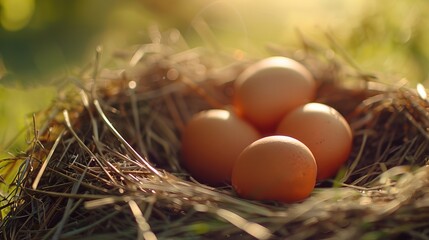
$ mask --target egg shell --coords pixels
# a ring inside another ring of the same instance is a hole
[[[232,185],[239,196],[250,199],[257,200],[272,200],[290,203],[300,201],[308,197],[313,190],[316,182],[317,168],[314,157],[309,149],[302,143],[294,138],[283,136],[269,136],[260,139],[248,146],[240,155],[234,166],[232,176]]]
[[[284,115],[293,109],[299,106],[314,100],[316,92],[316,84],[312,75],[302,64],[290,58],[276,56],[261,60],[250,66],[240,74],[235,82],[233,103],[238,114],[247,120],[263,132],[269,132],[275,130],[278,123]]]
[[[194,178],[204,183],[215,186],[230,182],[232,169],[235,161],[244,148],[256,140],[260,138],[258,131],[251,125],[236,116],[229,111],[218,109],[213,109],[198,113],[192,117],[185,127],[182,133],[181,146],[182,159],[186,168]]]
[[[333,176],[349,157],[351,151],[353,138],[351,129],[348,123],[342,115],[333,108],[327,105],[319,103],[309,103],[296,109],[284,117],[277,127],[276,133],[283,135],[290,136],[299,140],[305,144],[312,152],[316,160],[318,167],[318,174],[317,179],[322,180]]]

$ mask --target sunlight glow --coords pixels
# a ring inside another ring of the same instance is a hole
[[[0,0],[0,8],[1,12],[0,17],[0,22],[3,28],[9,31],[17,31],[25,27],[29,22],[34,12],[35,8],[35,4],[34,0]]]

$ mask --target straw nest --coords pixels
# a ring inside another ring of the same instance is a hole
[[[317,101],[329,104],[341,112],[349,122],[354,132],[354,145],[350,158],[335,178],[318,184],[311,197],[300,203],[290,204],[250,201],[238,198],[230,186],[212,188],[195,182],[180,165],[180,133],[184,124],[194,112],[209,108],[221,108],[229,105],[232,92],[231,85],[239,73],[254,60],[245,58],[242,52],[227,54],[207,48],[186,48],[176,31],[160,34],[156,41],[116,53],[112,58],[115,65],[100,67],[100,51],[94,63],[69,79],[72,83],[59,92],[57,99],[50,108],[35,115],[32,141],[16,179],[17,188],[8,205],[10,213],[2,220],[2,239],[286,239],[429,239],[429,168],[427,164],[429,153],[429,105],[424,89],[421,85],[416,89],[397,84],[387,84],[355,67],[337,47],[321,48],[304,41],[302,49],[289,52],[279,48],[271,48],[272,54],[291,57],[301,62],[311,70],[319,85]]]

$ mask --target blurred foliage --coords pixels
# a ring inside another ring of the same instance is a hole
[[[63,0],[1,0],[1,5],[0,52],[4,64],[8,72],[2,81],[34,81],[76,62],[82,59],[83,55],[88,51],[87,47],[93,37],[101,31],[109,12],[113,6],[112,0],[77,0],[73,1]]]
[[[429,75],[429,48],[427,48],[427,43],[429,39],[429,34],[427,30],[429,26],[429,20],[426,16],[426,12],[429,6],[429,1],[424,0],[394,1],[382,0],[384,1],[375,1],[368,6],[358,22],[354,24],[349,35],[342,43],[351,56],[362,65],[363,68],[370,71],[389,73],[408,78],[413,83],[420,82],[427,83]]]
[[[30,90],[25,89],[0,86],[0,151],[0,158],[7,156],[11,157],[8,152],[4,152],[5,149],[9,150],[11,154],[18,153],[26,148],[27,132],[24,128],[31,129],[32,119],[31,113],[42,109],[50,104],[51,98],[50,96],[54,96],[55,92],[55,88],[51,87],[37,87]]]
[[[264,1],[248,0],[215,1],[205,0],[125,0],[121,1],[105,0],[0,0],[0,55],[7,72],[0,81],[4,83],[19,82],[25,84],[67,74],[72,67],[88,61],[96,45],[101,44],[109,50],[140,42],[147,37],[145,33],[149,25],[156,22],[162,29],[171,28],[178,28],[192,46],[206,44],[196,30],[201,22],[207,25],[216,37],[222,47],[240,48],[251,54],[263,54],[266,42],[274,42],[296,47],[297,43],[296,29],[319,40],[324,31],[329,30],[356,61],[372,70],[397,73],[421,81],[427,78],[429,50],[424,47],[428,36],[426,29],[429,24],[424,12],[429,6],[429,2],[425,0],[415,0],[395,2],[387,0],[372,1],[368,0],[357,1],[351,0],[323,0],[319,1],[303,0],[299,2],[268,0]]]

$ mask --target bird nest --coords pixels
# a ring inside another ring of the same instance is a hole
[[[232,84],[240,72],[257,59],[249,59],[239,50],[229,55],[209,48],[186,48],[170,31],[156,41],[116,53],[111,58],[110,64],[101,64],[99,50],[95,62],[77,74],[70,77],[67,86],[63,87],[51,107],[35,115],[32,141],[25,154],[12,160],[22,162],[14,183],[17,187],[7,199],[9,212],[1,222],[2,239],[286,239],[429,239],[429,170],[428,164],[429,148],[429,105],[424,88],[420,84],[416,90],[390,79],[385,83],[353,66],[341,52],[328,48],[315,47],[303,41],[303,48],[290,52],[280,48],[270,48],[272,55],[281,55],[293,58],[307,66],[313,74],[318,84],[317,102],[326,103],[341,112],[351,125],[354,135],[352,152],[347,162],[334,178],[318,183],[310,197],[303,202],[290,204],[244,200],[238,197],[230,185],[214,188],[196,182],[183,168],[180,159],[180,134],[185,123],[195,112],[210,108],[228,108],[233,92]]]

